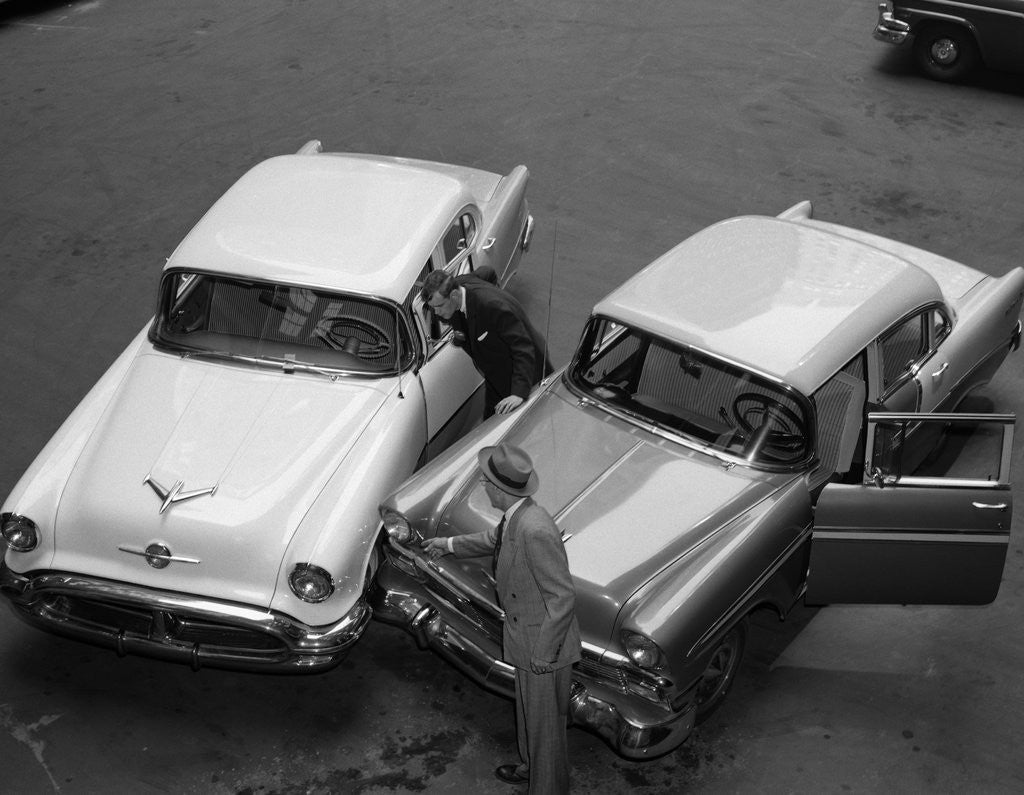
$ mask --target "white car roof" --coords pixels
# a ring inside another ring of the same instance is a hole
[[[285,155],[264,161],[243,175],[196,224],[168,260],[166,267],[215,271],[229,275],[373,295],[403,301],[447,226],[465,206],[486,201],[502,177],[476,169],[398,158],[330,153]]]
[[[659,258],[597,304],[595,312],[676,342],[691,345],[786,382],[809,395],[890,324],[908,311],[943,297],[937,283],[928,273],[889,252],[812,226],[778,218],[746,216],[726,220],[698,232]]]

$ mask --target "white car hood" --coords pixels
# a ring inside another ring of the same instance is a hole
[[[270,604],[285,550],[305,513],[383,403],[388,385],[369,380],[335,381],[322,376],[257,369],[146,352],[136,358],[87,443],[68,480],[56,514],[54,568],[263,606]],[[173,555],[199,562],[175,562],[165,569],[152,568],[138,553],[154,542],[165,545]],[[171,492],[180,482],[178,495],[215,488],[214,492],[167,503],[156,491]]]

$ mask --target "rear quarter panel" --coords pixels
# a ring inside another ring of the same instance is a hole
[[[936,356],[924,364],[918,376],[922,383],[923,410],[932,411],[952,410],[973,390],[988,383],[1010,352],[1010,340],[1020,316],[1024,295],[1024,269],[1015,268],[1001,278],[987,277],[960,301],[955,325],[948,339],[940,345]],[[946,371],[938,374],[944,362],[950,364]]]
[[[498,276],[499,284],[505,285],[518,266],[522,252],[520,245],[522,231],[527,221],[528,209],[526,194],[529,173],[524,165],[515,168],[502,180],[490,201],[483,208],[485,221],[481,232],[475,257],[476,267],[491,266]],[[490,238],[495,241],[484,251]]]

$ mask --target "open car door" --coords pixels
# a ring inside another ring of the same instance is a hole
[[[1011,529],[1012,505],[1009,476],[1014,416],[989,414],[918,414],[869,413],[864,483],[858,485],[828,484],[816,503],[806,598],[808,604],[851,603],[896,604],[988,604],[995,599],[1001,580]]]
[[[414,294],[410,300],[413,318],[425,343],[426,356],[418,373],[424,394],[427,426],[427,441],[426,460],[430,460],[476,425],[483,413],[484,405],[483,379],[466,352],[452,344],[453,333],[449,327],[439,323],[418,294]]]

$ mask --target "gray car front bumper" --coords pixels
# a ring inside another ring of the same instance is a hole
[[[424,579],[406,573],[389,560],[379,569],[370,597],[375,619],[402,627],[415,638],[420,648],[432,650],[479,685],[507,697],[513,697],[515,669],[499,658],[500,650],[481,632],[475,631],[458,607]],[[570,717],[573,724],[599,736],[621,756],[631,759],[653,758],[673,750],[686,739],[694,725],[695,708],[675,710],[634,697],[623,691],[623,671],[608,674],[608,666],[600,663],[597,656],[584,643],[583,660],[575,667],[570,706]],[[472,607],[463,602],[463,611],[474,611]]]
[[[896,19],[888,5],[882,2],[879,6],[879,15],[877,24],[873,32],[874,38],[889,43],[898,45],[904,43],[912,31],[908,22]]]

